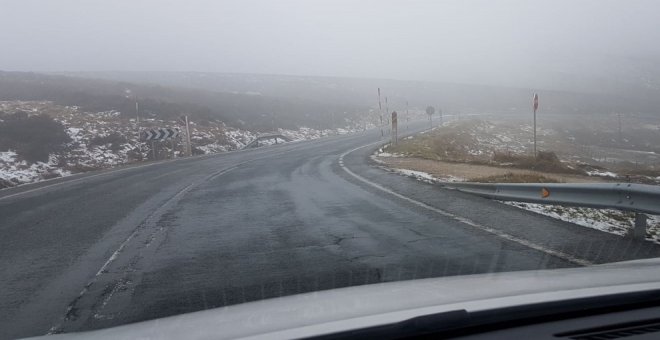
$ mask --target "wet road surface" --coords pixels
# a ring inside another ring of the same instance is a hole
[[[192,311],[317,290],[390,281],[502,271],[561,268],[660,256],[660,247],[647,242],[639,242],[562,222],[496,202],[445,189],[388,172],[371,162],[368,157],[377,146],[379,131],[368,132],[222,154],[123,168],[0,191],[0,339],[102,328]]]

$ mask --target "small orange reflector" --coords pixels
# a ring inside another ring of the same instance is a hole
[[[546,188],[542,188],[541,192],[542,198],[546,198],[549,197],[550,193],[550,191]]]

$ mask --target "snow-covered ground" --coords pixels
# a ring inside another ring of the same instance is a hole
[[[549,205],[519,202],[502,202],[502,203],[522,209],[530,211],[575,224],[622,236],[626,235],[632,228],[634,224],[634,214],[629,212],[624,212],[612,209],[597,209],[577,207],[567,207],[555,205]],[[406,169],[392,168],[383,167],[383,169],[393,172],[425,182],[432,183],[461,182],[466,179],[453,176],[441,177],[437,177],[424,172]],[[660,216],[656,216],[650,215],[648,220],[647,239],[660,244]],[[381,164],[383,163],[375,157],[382,157],[382,153],[377,152],[372,155],[372,159]]]
[[[450,175],[439,177],[434,176],[426,172],[414,170],[398,168],[392,168],[385,166],[385,162],[379,159],[379,157],[406,157],[403,155],[394,153],[394,154],[383,152],[382,147],[370,156],[371,160],[378,164],[380,164],[382,169],[388,171],[397,173],[401,175],[414,178],[428,183],[443,182],[462,182],[466,179],[461,177]]]
[[[425,172],[406,169],[393,168],[391,170],[404,176],[411,177],[428,183],[441,182],[463,182],[466,180],[460,177],[449,175],[441,177],[436,177],[430,174]]]
[[[0,188],[13,186],[19,183],[28,183],[36,181],[38,179],[46,179],[70,175],[71,172],[57,167],[57,161],[56,157],[50,157],[49,163],[39,162],[29,164],[25,161],[21,161],[17,159],[17,154],[11,150],[4,152],[0,152]]]
[[[20,111],[30,114],[47,114],[63,125],[71,140],[64,148],[62,152],[50,155],[48,162],[29,163],[23,160],[12,150],[0,150],[0,189],[80,172],[111,167],[148,159],[152,156],[150,143],[140,142],[138,131],[153,128],[176,128],[185,131],[180,122],[160,120],[155,118],[143,117],[139,125],[133,120],[121,119],[121,113],[117,111],[97,112],[86,112],[75,106],[61,106],[45,101],[33,102],[13,101],[0,101],[0,111],[9,114]],[[190,125],[193,150],[197,154],[208,154],[240,149],[256,138],[258,133],[228,126],[221,122],[208,122],[202,125],[192,121]],[[351,133],[362,129],[319,130],[301,126],[298,130],[280,129],[276,131],[294,141],[314,139],[330,135]],[[174,151],[170,141],[160,142],[158,158],[171,157],[172,153],[178,156],[183,154],[183,138],[174,141]]]
[[[633,213],[610,209],[597,209],[578,207],[567,207],[561,206],[519,202],[502,202],[505,204],[537,213],[586,227],[622,236],[626,235],[631,231],[634,224],[634,215]],[[646,239],[660,244],[660,216],[649,215]]]
[[[606,171],[594,170],[592,171],[586,171],[586,173],[590,176],[609,177],[613,178],[617,178],[619,176],[615,173],[610,171]]]

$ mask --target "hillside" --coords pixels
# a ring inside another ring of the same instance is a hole
[[[367,79],[332,77],[272,75],[195,72],[78,72],[65,74],[70,76],[102,79],[215,91],[226,93],[245,94],[278,98],[293,102],[304,100],[316,103],[323,107],[332,107],[339,103],[345,107],[378,109],[377,88],[381,88],[383,109],[385,108],[384,96],[388,97],[390,110],[404,110],[408,101],[409,107],[422,110],[428,105],[439,106],[445,113],[500,113],[530,115],[531,95],[537,91],[541,97],[541,112],[549,114],[577,115],[590,114],[630,113],[655,114],[660,106],[660,87],[654,86],[643,79],[618,78],[614,75],[594,79],[568,74],[557,75],[564,87],[558,88],[522,88],[443,82],[442,78],[435,82],[411,81],[384,79]]]
[[[146,118],[175,119],[186,113],[196,120],[219,121],[234,127],[258,131],[273,130],[273,123],[277,127],[293,129],[303,126],[322,128],[345,126],[347,122],[358,121],[362,112],[366,112],[367,107],[347,104],[318,103],[312,99],[298,98],[285,99],[252,93],[235,93],[188,88],[170,87],[154,84],[142,84],[119,81],[19,72],[0,72],[0,100],[7,101],[15,100],[28,101],[51,101],[58,105],[80,107],[85,110],[97,112],[113,110],[121,113],[121,117],[127,119],[135,116],[135,96],[140,103],[140,110]]]

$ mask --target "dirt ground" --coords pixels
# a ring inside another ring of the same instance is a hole
[[[423,159],[419,158],[395,157],[376,157],[376,159],[383,162],[387,167],[413,170],[425,172],[430,174],[437,178],[442,179],[450,176],[464,178],[465,180],[490,176],[503,175],[507,173],[522,174],[538,174],[555,180],[559,182],[572,183],[583,183],[604,182],[605,180],[601,178],[595,177],[566,174],[545,173],[528,170],[481,165],[468,164],[464,163],[456,163]]]

